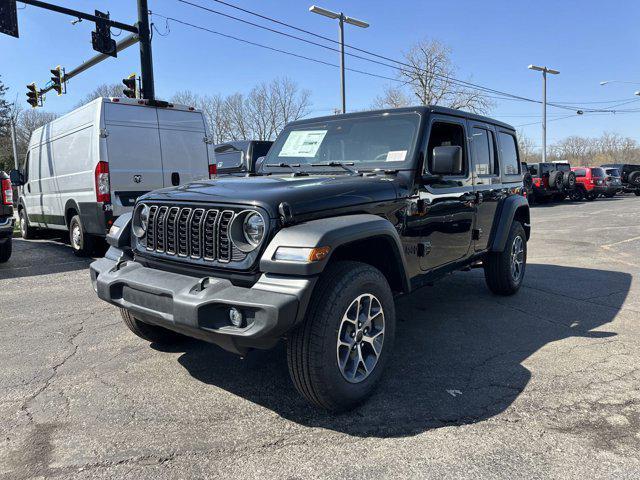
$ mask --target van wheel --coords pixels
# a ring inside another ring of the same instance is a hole
[[[489,252],[483,262],[486,283],[489,289],[495,294],[508,296],[515,294],[521,286],[524,276],[526,267],[527,243],[525,230],[520,222],[514,221],[511,227],[509,236],[506,243],[505,248],[502,252]]]
[[[70,243],[74,251],[77,256],[88,256],[93,253],[94,243],[94,238],[85,231],[80,218],[78,214],[72,217],[69,225]]]
[[[0,243],[0,263],[4,263],[8,261],[10,259],[12,252],[12,238],[10,237],[3,242],[5,243]]]
[[[305,321],[292,332],[287,343],[287,356],[290,375],[297,390],[304,398],[317,407],[336,412],[351,409],[366,399],[374,389],[382,374],[392,350],[395,332],[395,308],[391,290],[384,275],[374,267],[360,262],[340,261],[327,267],[315,288],[308,309]]]
[[[29,226],[29,224],[27,216],[26,209],[23,208],[19,210],[20,228],[22,238],[27,240],[35,238],[35,228]]]
[[[120,311],[125,324],[135,335],[147,341],[161,345],[171,345],[185,340],[184,336],[172,331],[155,325],[147,324],[136,319],[128,310],[121,308]]]

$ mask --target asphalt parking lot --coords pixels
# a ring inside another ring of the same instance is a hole
[[[76,259],[68,246],[54,239],[15,242],[13,259],[0,270],[0,478],[120,478],[143,479],[186,478],[564,478],[640,478],[640,199],[629,196],[587,203],[538,206],[532,209],[533,229],[524,288],[513,298],[494,297],[486,291],[481,271],[459,273],[398,301],[399,321],[395,354],[380,388],[367,404],[352,413],[334,416],[309,408],[295,391],[289,379],[283,348],[253,353],[244,360],[202,342],[191,341],[167,351],[136,338],[122,325],[118,310],[98,300],[90,285],[86,260]]]

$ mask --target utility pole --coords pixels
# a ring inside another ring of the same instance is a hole
[[[344,40],[344,23],[346,23],[363,28],[367,28],[370,26],[367,22],[350,17],[341,12],[334,12],[314,5],[309,8],[309,11],[332,19],[339,19],[339,32],[340,54],[341,95],[342,113],[346,113],[346,100],[345,77],[345,63]]]
[[[546,132],[547,120],[546,116],[547,110],[547,93],[546,89],[547,79],[547,73],[555,75],[559,74],[560,72],[556,70],[550,69],[546,67],[542,67],[533,65],[529,65],[528,69],[542,72],[543,83],[542,102],[542,109],[543,113],[542,124],[542,163],[546,162],[547,158],[546,151],[546,141],[547,137]]]
[[[17,143],[16,130],[15,126],[16,120],[15,115],[12,115],[11,118],[10,122],[11,134],[13,153],[14,161],[14,167],[17,171],[19,169],[17,151]]]
[[[137,4],[138,8],[138,21],[137,26],[140,45],[140,60],[142,88],[142,98],[150,100],[155,100],[154,78],[153,69],[151,40],[147,0],[138,0]]]

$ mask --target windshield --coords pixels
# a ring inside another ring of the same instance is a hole
[[[597,177],[604,177],[605,175],[605,173],[603,169],[601,168],[591,168],[592,176]]]
[[[565,172],[571,171],[571,168],[569,164],[556,164],[557,170]]]
[[[279,164],[299,165],[302,170],[311,170],[311,164],[338,162],[353,164],[356,169],[372,169],[376,168],[391,169],[410,168],[419,128],[420,115],[413,113],[390,114],[386,113],[355,118],[337,118],[315,123],[307,123],[286,127],[277,139],[267,155],[264,163],[271,171],[274,167],[280,170]]]

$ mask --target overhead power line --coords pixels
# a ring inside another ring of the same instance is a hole
[[[539,104],[542,101],[488,87],[442,74],[429,73],[451,82],[459,86],[497,95],[499,97],[491,97],[487,95],[488,98],[497,98],[503,100],[510,99]],[[223,0],[210,0],[222,5],[294,30],[335,44],[339,44],[338,40],[314,32],[233,4]],[[337,51],[339,50],[312,41],[261,25],[185,0],[177,0],[183,3],[229,18],[263,29],[327,49]],[[346,43],[344,47],[381,59],[397,64],[391,65],[348,52],[344,52],[350,56],[382,65],[387,67],[401,70],[397,65],[401,65],[414,70],[419,68],[396,59],[381,55],[366,49],[359,48]],[[589,102],[548,102],[548,105],[556,108],[568,110],[597,111],[607,111],[613,107],[598,109],[583,107]]]

